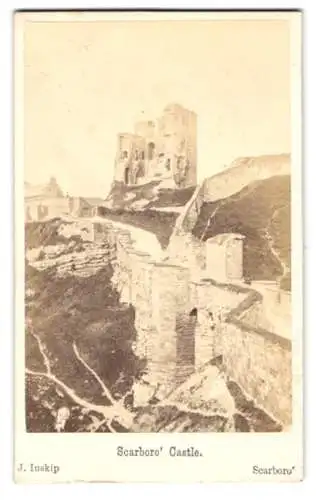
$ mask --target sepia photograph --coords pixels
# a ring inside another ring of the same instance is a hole
[[[301,237],[299,221],[293,221],[292,203],[300,202],[300,83],[300,58],[300,36],[300,12],[283,13],[176,14],[170,13],[15,13],[15,85],[16,219],[19,295],[20,328],[17,337],[16,422],[24,436],[49,434],[50,443],[76,433],[99,433],[117,440],[114,453],[117,457],[156,456],[163,451],[141,440],[143,433],[178,435],[178,440],[163,446],[168,457],[203,457],[200,446],[191,445],[190,436],[224,434],[244,433],[244,443],[254,434],[289,437],[298,428],[301,403],[301,317],[295,321],[294,304],[300,308]],[[292,463],[262,465],[255,460],[252,475],[290,476],[298,464],[292,455]],[[59,465],[16,458],[19,473],[58,475]],[[126,434],[138,434],[138,441],[124,441]]]

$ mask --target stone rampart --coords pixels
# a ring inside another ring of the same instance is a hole
[[[285,425],[289,425],[291,421],[292,392],[291,341],[280,335],[262,328],[259,322],[248,319],[246,312],[263,303],[263,296],[259,291],[233,283],[220,283],[212,279],[199,277],[193,280],[190,261],[184,266],[177,265],[171,261],[155,261],[149,253],[137,251],[134,247],[127,231],[111,228],[109,238],[115,243],[116,253],[113,282],[120,294],[122,302],[132,305],[135,309],[136,351],[139,356],[146,359],[148,372],[152,385],[160,387],[159,394],[163,397],[186,379],[189,375],[214,358],[221,356],[226,374],[231,379],[237,382],[247,395],[266,411]]]

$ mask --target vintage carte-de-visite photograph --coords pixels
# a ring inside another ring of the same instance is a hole
[[[291,31],[292,17],[248,17],[190,18],[157,20],[158,14],[110,16],[92,20],[83,13],[61,19],[53,13],[27,21],[15,33],[24,41],[16,56],[20,63],[23,121],[16,120],[23,131],[22,169],[17,175],[23,185],[20,213],[24,229],[24,363],[25,431],[29,433],[290,433],[293,423],[293,324],[292,292],[298,278],[292,271],[291,193],[294,157]]]
[[[25,327],[26,427],[28,432],[280,432],[292,425],[291,258],[290,200],[291,172],[289,26],[284,21],[181,22],[29,23],[24,31],[25,215]]]

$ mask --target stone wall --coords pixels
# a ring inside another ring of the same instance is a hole
[[[154,261],[148,253],[138,251],[131,246],[128,241],[122,240],[122,230],[112,231],[112,237],[115,236],[117,249],[116,258],[113,263],[114,267],[113,283],[119,292],[122,302],[132,305],[135,309],[136,347],[135,345],[136,355],[147,360],[147,368],[152,384],[161,387],[161,395],[167,393],[194,371],[195,365],[195,331],[193,322],[189,315],[189,269],[168,263]]]
[[[200,276],[205,276],[206,266],[206,243],[197,239],[195,236],[190,233],[180,233],[173,235],[173,240],[166,250],[164,256],[167,261],[176,263],[181,262],[185,266],[189,268],[193,278]]]
[[[224,233],[208,239],[206,242],[206,274],[208,277],[216,279],[221,282],[225,282],[229,280],[243,280],[243,242],[244,236],[238,234],[228,233],[229,234]]]
[[[217,285],[214,281],[206,279],[190,282],[190,309],[197,309],[197,321],[195,329],[195,363],[198,368],[215,357],[222,354],[219,338],[221,334],[221,326],[230,310],[236,307],[242,301],[245,296],[242,292],[237,291],[225,285],[221,286]]]
[[[262,296],[257,292],[250,289],[231,284],[227,285],[216,283],[212,280],[204,280],[191,283],[191,305],[197,304],[197,323],[195,333],[195,347],[196,369],[211,359],[220,356],[223,360],[223,365],[227,376],[239,384],[246,394],[284,425],[290,425],[292,412],[292,382],[291,341],[260,326],[260,315],[247,323],[246,313],[256,307],[262,307]]]
[[[253,317],[249,312],[262,307],[263,297],[259,291],[232,283],[221,283],[214,280],[200,277],[194,280],[189,265],[180,266],[170,261],[157,262],[146,252],[136,251],[133,247],[127,231],[111,228],[108,237],[116,245],[113,282],[120,294],[122,302],[132,305],[135,309],[136,353],[146,360],[148,373],[152,386],[159,388],[157,395],[164,397],[187,378],[192,373],[214,358],[222,356],[224,370],[228,377],[238,383],[245,393],[266,411],[285,425],[289,425],[291,421],[292,391],[291,342],[282,336],[263,328],[260,320],[261,314]]]
[[[218,174],[210,178],[206,178],[203,184],[203,196],[205,202],[211,202],[228,197],[240,191],[247,185],[255,181],[267,179],[273,176],[286,175],[290,175],[291,163],[291,157],[287,154],[279,155],[267,155],[256,157],[239,158],[232,163],[229,168]]]
[[[190,328],[188,320],[188,310],[189,290],[188,286],[189,276],[189,272],[187,268],[161,263],[154,263],[153,267],[152,282],[152,320],[155,330],[155,335],[151,338],[149,357],[151,359],[152,365],[156,365],[156,372],[162,384],[164,380],[166,390],[172,389],[176,385],[182,382],[188,375],[194,371],[194,330]],[[167,365],[169,368],[169,376],[165,371]]]
[[[247,328],[242,324],[236,324],[229,322],[222,325],[221,346],[224,366],[227,374],[231,379],[238,383],[245,392],[249,396],[260,406],[286,426],[292,424],[292,358],[290,342],[285,342],[278,336],[268,335],[267,331],[254,328]]]

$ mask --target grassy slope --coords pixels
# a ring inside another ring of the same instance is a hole
[[[58,229],[61,224],[61,219],[57,218],[47,221],[29,222],[25,224],[25,244],[26,248],[30,249],[42,246],[62,244],[68,244],[71,240],[79,242],[82,239],[78,236],[73,236],[70,238],[66,238],[58,233]],[[63,225],[67,224],[64,220]]]
[[[167,246],[175,224],[175,222],[179,214],[174,212],[162,212],[155,210],[151,210],[147,209],[140,211],[110,210],[105,208],[100,211],[100,215],[112,220],[117,221],[135,226],[153,233],[157,236],[158,240],[163,248]]]
[[[108,197],[107,200],[111,199],[114,210],[121,209],[130,210],[128,209],[133,209],[133,203],[142,200],[148,200],[147,209],[168,207],[173,206],[184,206],[190,198],[195,190],[195,186],[182,189],[170,189],[164,188],[157,191],[156,188],[158,188],[162,181],[152,181],[146,184],[134,186],[128,186],[120,182],[114,182]],[[129,195],[134,195],[134,198],[129,198]]]
[[[75,342],[82,356],[110,387],[114,393],[122,394],[130,387],[133,377],[141,367],[139,360],[134,356],[131,347],[135,338],[134,319],[134,309],[122,306],[119,302],[119,297],[116,291],[112,288],[110,280],[113,271],[110,262],[94,276],[82,278],[71,276],[63,278],[57,276],[54,268],[39,272],[26,263],[26,288],[34,290],[32,297],[26,299],[26,318],[32,320],[34,332],[39,335],[47,349],[53,372],[80,395],[90,401],[106,403],[97,382],[76,358],[73,349],[73,342]],[[55,387],[44,380],[27,377],[26,401],[27,405],[27,428],[34,432],[53,431],[53,417],[45,405],[51,404],[53,409],[65,404],[72,408],[73,417],[68,430],[84,430],[89,420],[81,414],[67,396],[57,393]],[[34,233],[38,236],[37,243],[41,244],[49,239],[51,245],[61,241],[56,235],[57,222],[45,222],[38,234],[39,225],[35,223],[27,229],[27,246],[34,245]],[[40,371],[44,369],[42,357],[35,339],[26,332],[26,363],[29,368]]]
[[[27,316],[32,319],[34,329],[43,339],[52,355],[52,362],[55,367],[55,373],[62,375],[67,367],[68,377],[75,377],[73,382],[76,387],[78,381],[76,377],[80,369],[71,348],[74,340],[100,375],[111,384],[115,382],[124,363],[128,366],[133,363],[134,359],[129,349],[131,343],[134,339],[134,317],[132,309],[126,308],[119,304],[117,294],[111,287],[110,279],[112,271],[109,265],[94,276],[83,278],[72,276],[65,278],[58,278],[53,271],[48,271],[39,272],[30,267],[27,268],[27,285],[35,291],[32,301],[26,308]],[[40,368],[36,353],[37,347],[32,337],[27,347],[27,357],[31,363],[30,368]],[[93,389],[90,385],[88,392],[80,385],[76,388],[88,397]],[[115,351],[115,356],[111,357],[111,351]]]
[[[196,224],[193,230],[194,235],[205,240],[220,233],[234,232],[246,235],[245,244],[244,263],[245,275],[252,279],[275,279],[281,275],[283,269],[270,250],[265,234],[265,230],[269,225],[269,232],[273,239],[273,246],[279,253],[281,259],[290,267],[290,176],[276,176],[265,180],[253,182],[237,194],[217,202],[204,204]],[[204,234],[209,217],[218,206],[219,208],[208,229]],[[290,280],[285,279],[284,287],[289,288]]]
[[[155,209],[174,206],[177,207],[184,206],[191,197],[196,187],[194,186],[182,189],[157,189],[162,181],[152,181],[144,185],[134,186],[127,186],[123,183],[115,182],[112,187],[107,200],[111,200],[112,208],[100,207],[98,211],[99,215],[104,216],[115,221],[126,223],[138,227],[156,234],[162,248],[166,248],[173,230],[176,220],[179,214],[176,212],[161,212]],[[134,202],[148,200],[148,204],[143,209],[133,209]],[[133,199],[128,197],[134,195]]]

